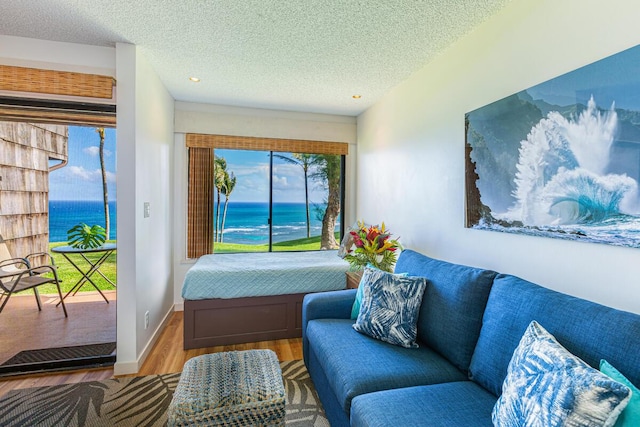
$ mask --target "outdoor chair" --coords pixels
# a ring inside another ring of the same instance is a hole
[[[45,252],[30,254],[23,258],[18,258],[12,257],[1,234],[0,237],[0,301],[2,304],[0,307],[0,313],[2,312],[12,294],[29,289],[33,289],[39,311],[42,310],[42,305],[37,287],[48,283],[55,283],[65,316],[68,317],[61,290],[57,273],[57,268],[53,262],[51,255]],[[29,260],[39,256],[48,256],[50,264],[33,267]],[[44,276],[45,273],[51,273],[52,278]]]
[[[32,253],[20,258],[14,257],[9,250],[1,234],[0,237],[0,261],[9,260],[19,260],[24,259],[33,270],[33,274],[43,274],[49,271],[47,267],[50,266],[57,268],[54,260],[51,254],[47,252],[42,252]],[[9,272],[18,270],[18,267],[12,265],[8,265],[4,267],[0,267],[0,273]],[[43,257],[47,259],[46,263],[41,265],[36,266],[33,261]]]

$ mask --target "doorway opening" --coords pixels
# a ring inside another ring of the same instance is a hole
[[[116,253],[117,249],[116,196],[116,163],[115,106],[98,105],[95,109],[107,121],[79,123],[73,120],[42,120],[4,121],[0,114],[0,154],[0,188],[0,233],[2,240],[12,257],[22,258],[34,253],[47,253],[35,262],[54,264],[68,316],[64,314],[55,282],[17,293],[11,293],[0,287],[2,298],[9,298],[0,315],[0,340],[3,344],[0,350],[0,376],[35,372],[105,366],[115,364],[116,344]]]

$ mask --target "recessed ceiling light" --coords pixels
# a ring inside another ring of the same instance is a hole
[[[193,82],[200,82],[200,78],[196,77],[189,77],[189,80]]]
[[[355,99],[359,99],[363,96],[361,95],[356,94],[351,96],[353,97],[351,98]]]

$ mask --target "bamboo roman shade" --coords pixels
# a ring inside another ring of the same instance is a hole
[[[229,149],[284,152],[294,152],[314,154],[323,154],[348,155],[348,144],[341,142],[318,141],[275,138],[253,137],[221,135],[197,134],[186,134],[186,147]]]
[[[44,123],[88,125],[102,127],[112,127],[116,125],[115,107],[114,102],[105,102],[105,100],[113,100],[113,88],[116,82],[112,77],[101,75],[0,65],[0,91],[7,91],[24,93],[24,98],[19,98],[12,93],[0,97],[0,120],[11,121],[24,121]],[[87,101],[69,101],[53,100],[38,98],[38,94],[50,94],[54,98],[61,95],[79,97]]]
[[[205,148],[191,148],[189,152],[189,179],[187,225],[187,258],[197,258],[202,255],[211,253],[213,241],[213,229],[214,217],[212,200],[214,191],[214,157],[213,150]]]
[[[4,65],[0,65],[0,90],[50,94],[94,98],[109,99],[113,98],[113,87],[115,83],[113,77],[101,75],[30,68]]]

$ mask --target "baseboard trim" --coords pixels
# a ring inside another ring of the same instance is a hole
[[[136,361],[120,362],[116,361],[114,365],[114,376],[120,375],[135,374],[139,372],[143,364],[159,338],[160,335],[167,325],[171,316],[174,311],[173,305],[168,311],[154,332],[151,338]]]
[[[175,312],[184,311],[184,302],[182,301],[180,302],[176,302],[174,305],[174,310]]]
[[[122,375],[135,374],[139,371],[137,362],[119,362],[117,360],[113,367],[114,371],[114,376]]]

